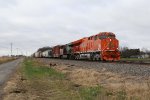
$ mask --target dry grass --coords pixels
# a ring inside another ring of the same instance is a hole
[[[104,87],[109,90],[107,91],[111,91],[113,92],[107,94],[113,94],[112,98],[111,99],[115,100],[119,97],[120,99],[118,100],[150,100],[150,80],[149,80],[150,78],[144,79],[139,77],[131,76],[124,76],[110,72],[109,72],[104,69],[103,69],[100,71],[99,71],[92,69],[85,69],[77,67],[72,67],[60,64],[60,65],[52,67],[55,69],[61,72],[66,73],[69,77],[69,78],[73,83],[78,84],[84,86],[95,86],[99,85]],[[106,96],[101,96],[104,97]]]
[[[0,57],[0,64],[8,62],[16,59],[17,58],[7,57]]]

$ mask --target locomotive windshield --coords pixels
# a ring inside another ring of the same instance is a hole
[[[108,37],[105,35],[101,35],[100,34],[99,39],[103,40],[101,39],[106,39]]]
[[[109,33],[108,38],[115,38],[115,35],[111,34],[110,35]]]
[[[111,34],[107,35],[101,35],[100,34],[99,39],[103,40],[101,39],[111,38],[115,38],[115,35]]]

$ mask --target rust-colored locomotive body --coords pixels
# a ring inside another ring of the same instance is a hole
[[[100,60],[112,61],[116,61],[120,60],[120,53],[118,47],[119,49],[119,43],[117,39],[116,38],[115,34],[110,32],[103,32],[99,33],[99,34],[88,37],[86,37],[77,41],[72,42],[72,49],[74,56],[75,54],[75,59],[83,59]]]

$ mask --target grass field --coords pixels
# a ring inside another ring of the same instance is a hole
[[[36,59],[32,59],[28,58],[29,59],[25,59],[23,63],[21,68],[18,70],[17,74],[18,78],[15,78],[14,76],[14,82],[12,81],[9,88],[12,87],[13,85],[16,86],[10,89],[9,89],[8,94],[11,93],[8,96],[9,99],[3,99],[6,100],[12,100],[13,97],[14,99],[15,100],[142,100],[142,99],[132,95],[128,95],[127,91],[123,88],[118,89],[120,90],[115,91],[111,89],[107,88],[107,89],[101,85],[87,86],[76,84],[72,81],[71,80],[69,76],[68,78],[68,74],[65,74],[54,69],[54,67],[52,67],[40,62]],[[145,100],[150,100],[148,99],[147,99]]]
[[[107,99],[116,100],[124,100],[127,98],[125,92],[121,90],[122,91],[116,92],[110,91],[99,85],[91,87],[92,86],[82,86],[72,83],[67,77],[67,75],[60,72],[58,72],[52,68],[49,68],[32,59],[27,59],[29,60],[25,60],[23,66],[24,66],[22,70],[23,77],[28,80],[28,85],[27,89],[29,89],[33,95],[37,95],[39,96],[35,98],[38,100],[77,100],[109,100]]]
[[[42,65],[42,64],[40,65],[39,63],[32,60],[26,60],[24,63],[23,75],[30,81],[30,88],[37,90],[36,95],[41,95],[37,98],[39,99],[58,100],[94,100],[98,95],[100,93],[101,87],[97,86],[98,87],[79,87],[74,84],[71,82],[67,80],[67,76],[65,74],[58,72],[55,70],[51,68],[48,68]]]

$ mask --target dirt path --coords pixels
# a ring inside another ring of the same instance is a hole
[[[20,59],[6,63],[0,65],[0,98],[2,98],[2,88],[11,75],[15,70],[18,65],[22,60],[23,59]]]

